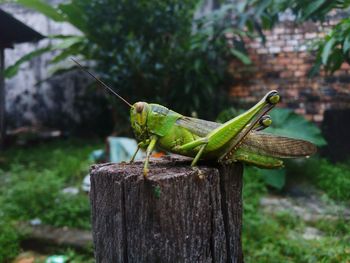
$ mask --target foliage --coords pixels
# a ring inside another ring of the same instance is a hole
[[[253,169],[245,169],[243,179],[243,193],[244,207],[243,205],[244,211],[243,215],[247,215],[254,217],[255,214],[258,218],[260,215],[256,213],[255,213],[260,203],[260,199],[263,195],[267,193],[267,189],[262,177],[256,175],[258,168],[254,167],[251,168]]]
[[[0,262],[10,262],[10,260],[16,256],[19,251],[19,235],[12,224],[7,220],[5,220],[1,215],[0,220]]]
[[[79,194],[75,196],[60,194],[55,201],[55,206],[51,209],[47,211],[42,217],[43,221],[51,225],[56,226],[64,226],[76,228],[87,229],[91,229],[90,218],[90,205],[88,201],[88,196],[85,194]]]
[[[321,131],[313,122],[307,121],[304,117],[293,112],[292,110],[283,108],[277,108],[279,109],[272,110],[270,114],[273,122],[271,126],[267,130],[267,132],[278,135],[287,136],[292,138],[296,138],[306,140],[311,142],[320,147],[326,145],[326,142],[321,133]]]
[[[29,219],[40,217],[53,207],[55,202],[56,197],[62,185],[62,179],[58,177],[51,171],[44,171],[39,173],[30,169],[26,170],[23,166],[12,166],[10,172],[10,176],[4,174],[0,175],[6,180],[2,187],[1,205],[4,212],[9,216],[18,220]],[[7,188],[11,185],[11,188]]]
[[[338,0],[334,1],[324,0],[318,0],[310,2],[311,1],[295,0],[282,0],[281,10],[285,10],[286,8],[290,8],[296,16],[297,21],[303,22],[310,19],[314,21],[324,20],[329,13],[335,9],[345,9],[349,6],[349,2],[346,0]]]
[[[326,234],[319,240],[306,240],[302,235],[307,225],[299,218],[291,214],[287,211],[278,213],[274,215],[267,214],[260,210],[260,199],[267,192],[266,187],[262,178],[256,174],[257,167],[247,170],[245,170],[243,188],[243,200],[244,204],[243,223],[243,234],[242,239],[245,258],[245,262],[322,262],[346,262],[350,259],[350,255],[346,248],[350,239],[349,225],[345,220],[331,221],[323,220],[319,222],[310,223],[310,227],[315,227]]]
[[[323,40],[317,42],[316,45],[317,53],[316,62],[314,67],[312,73],[316,73],[319,69],[321,65],[324,65],[326,70],[332,73],[339,69],[344,62],[350,64],[349,50],[350,50],[350,18],[345,18],[338,23],[326,36]]]
[[[244,39],[259,35],[263,38],[262,30],[271,26],[277,15],[270,16],[267,12],[267,5],[260,1],[244,1],[240,4],[224,4],[209,14],[201,15],[196,11],[203,1],[198,0],[168,0],[164,1],[150,0],[135,1],[87,0],[72,0],[53,7],[40,0],[16,0],[10,2],[15,2],[40,12],[56,22],[67,22],[79,29],[83,35],[67,35],[49,36],[53,41],[48,46],[27,55],[7,69],[7,77],[13,76],[17,71],[20,64],[46,51],[56,51],[56,56],[51,60],[54,64],[73,56],[90,63],[85,63],[107,83],[117,89],[120,94],[132,103],[140,100],[161,103],[185,115],[197,115],[203,118],[213,118],[219,112],[219,105],[225,104],[225,82],[228,77],[227,73],[228,63],[234,59],[240,60],[244,64],[252,63],[245,51]],[[116,111],[116,117],[125,117],[118,122],[117,128],[125,127],[127,111],[114,98],[110,100]],[[76,69],[70,62],[67,69]],[[61,68],[56,72],[62,72]]]
[[[349,36],[350,21],[348,17],[348,10],[350,3],[348,0],[338,0],[334,1],[324,0],[307,1],[299,0],[281,0],[277,1],[273,0],[264,1],[266,16],[273,17],[270,21],[269,27],[273,27],[279,22],[278,18],[278,14],[290,9],[295,16],[295,22],[299,23],[299,24],[309,20],[316,22],[321,22],[327,19],[335,11],[344,14],[343,18],[339,21],[323,39],[320,39],[314,43],[312,50],[316,52],[316,59],[314,65],[310,73],[313,75],[317,74],[322,66],[328,71],[332,73],[339,68],[343,62],[350,63],[349,50],[349,45],[350,41]],[[255,2],[253,1],[245,1],[248,2]]]
[[[350,255],[347,250],[349,239],[350,237],[347,232],[345,235],[324,237],[319,240],[307,240],[302,237],[303,231],[305,226],[301,222],[291,215],[287,215],[271,217],[264,214],[260,214],[260,218],[252,224],[248,221],[250,224],[245,226],[245,233],[243,237],[243,246],[245,254],[245,261],[248,262],[298,262],[346,262],[350,259]],[[286,218],[289,223],[285,224]]]
[[[80,195],[74,196],[60,192],[64,186],[63,179],[53,170],[36,171],[31,167],[26,167],[15,165],[8,172],[11,176],[5,182],[3,186],[3,193],[0,199],[1,206],[4,213],[11,218],[18,220],[25,220],[37,218],[41,219],[43,223],[58,226],[64,226],[82,228],[88,229],[90,225],[89,223],[90,209],[86,195]]]
[[[49,170],[54,172],[57,177],[62,178],[66,184],[73,184],[77,182],[87,174],[90,162],[89,162],[87,157],[95,149],[103,146],[99,141],[78,139],[71,139],[67,140],[61,140],[45,143],[38,144],[33,147],[24,148],[14,147],[1,154],[0,152],[0,157],[6,161],[2,166],[2,169],[6,171],[16,167],[16,164],[23,167],[23,169],[35,172],[41,172],[44,170]]]
[[[16,74],[21,63],[25,62],[42,53],[55,51],[56,55],[52,60],[53,65],[73,56],[78,56],[82,60],[109,84],[117,89],[120,94],[131,102],[142,100],[161,103],[183,114],[200,116],[204,118],[213,118],[219,111],[218,105],[224,105],[226,101],[225,96],[228,63],[233,59],[237,59],[246,64],[252,63],[245,50],[245,39],[259,36],[264,40],[263,29],[272,28],[278,21],[278,14],[289,9],[296,15],[296,21],[301,23],[311,19],[315,21],[324,20],[331,11],[337,9],[345,10],[349,5],[347,0],[327,1],[329,0],[306,1],[296,0],[266,1],[247,0],[234,4],[221,3],[220,8],[200,17],[196,11],[203,1],[197,0],[176,1],[170,0],[160,2],[155,0],[131,1],[92,0],[72,0],[53,7],[40,0],[8,0],[38,11],[57,22],[67,22],[81,31],[81,35],[67,35],[49,36],[53,41],[47,46],[28,54],[6,70],[6,75],[10,77]],[[327,36],[316,44],[316,63],[311,73],[316,74],[321,66],[332,72],[339,68],[343,62],[349,62],[349,18],[340,21]],[[115,118],[118,122],[117,129],[123,131],[127,122],[125,108],[121,108],[120,101],[110,100],[115,110]],[[74,65],[66,63],[65,69],[59,68],[54,72],[62,72],[75,69]]]
[[[313,223],[312,226],[313,226],[319,229],[323,232],[330,236],[345,236],[349,235],[350,231],[350,225],[347,221],[346,219],[340,218],[341,219],[335,220],[333,221],[331,225],[328,220],[320,220]]]
[[[324,39],[317,42],[315,47],[317,52],[317,56],[313,72],[317,72],[320,66],[324,65],[326,70],[332,73],[341,67],[343,62],[350,64],[349,50],[350,48],[350,40],[349,36],[350,30],[350,20],[346,14],[332,29],[325,37]],[[306,13],[305,17],[309,17],[315,20],[320,20],[324,19],[326,15],[335,10],[344,10],[345,14],[349,13],[348,12],[348,7],[350,6],[350,2],[346,0],[329,1],[323,0],[319,0],[317,5],[318,7],[312,8],[310,2],[310,7],[313,11],[310,15]]]
[[[348,17],[348,8],[350,4],[349,0],[338,0],[334,1],[322,0],[311,1],[294,0],[290,1],[284,1],[283,8],[279,10],[282,11],[286,8],[291,8],[295,15],[298,22],[303,22],[307,20],[320,21],[327,19],[327,16],[331,14],[331,12],[337,11],[339,14],[342,10],[345,15],[331,30],[324,38],[316,42],[313,48],[316,52],[316,61],[310,73],[313,75],[317,73],[322,65],[324,66],[326,70],[332,73],[338,69],[339,69],[343,62],[350,62],[349,54],[350,42],[349,36],[350,30],[350,21]]]
[[[77,228],[90,229],[90,206],[86,194],[71,195],[62,193],[62,188],[69,186],[80,186],[83,178],[87,174],[89,165],[87,159],[92,150],[104,146],[100,142],[81,140],[74,140],[62,140],[38,145],[32,148],[19,148],[15,147],[5,152],[0,153],[0,160],[5,160],[6,164],[1,166],[3,170],[0,170],[0,250],[0,262],[13,258],[19,250],[19,242],[22,237],[17,232],[13,226],[12,221],[24,221],[39,218],[43,223],[61,227],[65,226]],[[69,255],[73,262],[88,262],[87,256],[75,254],[71,251]]]
[[[28,199],[34,198],[36,203],[47,204],[45,200],[40,201],[35,193],[36,188],[40,188],[38,194],[45,199],[51,199],[54,194],[57,198],[52,205],[46,210],[36,206],[31,201],[27,203],[35,210],[44,212],[39,216],[45,222],[59,226],[88,227],[90,217],[87,212],[88,206],[87,196],[81,195],[73,197],[67,195],[61,195],[58,189],[67,185],[79,185],[88,165],[85,160],[91,150],[103,146],[101,143],[84,140],[69,140],[47,143],[34,148],[14,148],[4,154],[1,159],[6,158],[11,164],[4,167],[0,175],[0,199],[6,198],[10,195],[26,195]],[[309,224],[319,229],[326,234],[319,240],[304,240],[302,234],[306,225],[294,216],[286,212],[275,215],[268,215],[260,210],[260,199],[268,192],[262,176],[257,176],[258,167],[246,171],[244,176],[243,191],[244,208],[243,219],[243,247],[246,262],[345,262],[350,259],[347,250],[350,238],[349,233],[349,224],[344,220],[339,220],[331,223],[326,220]],[[16,255],[19,248],[19,241],[21,237],[16,232],[9,220],[0,217],[0,256],[9,259]],[[55,251],[55,253],[65,255],[73,262],[93,262],[92,253],[80,254],[68,249]],[[299,171],[309,174],[306,178],[322,183],[323,177],[313,180],[314,171],[318,166],[323,167],[317,160],[306,166],[301,166]],[[19,216],[23,221],[37,215],[29,211],[30,215],[24,216],[28,208],[19,207],[20,202],[11,203],[18,209],[10,209],[12,216]],[[52,188],[55,193],[44,196],[44,187]],[[0,200],[1,211],[7,214],[8,205],[4,206]],[[70,180],[70,174],[75,175],[74,180]],[[330,174],[329,178],[341,175]],[[80,160],[85,166],[77,165]],[[24,186],[23,192],[18,190]],[[332,188],[329,184],[326,188]],[[26,182],[29,186],[25,187]],[[22,211],[22,215],[18,214]]]
[[[280,190],[285,186],[286,180],[286,169],[280,168],[282,169],[278,169],[272,170],[262,169],[258,170],[257,174],[262,177],[266,184],[276,189]],[[247,168],[250,169],[252,168]]]
[[[303,162],[297,162],[289,163],[288,166],[287,176],[290,175],[299,175],[299,177],[310,181],[316,186],[320,189],[322,189],[326,195],[333,199],[338,200],[349,201],[350,199],[349,186],[350,188],[350,165],[349,161],[341,163],[332,163],[326,159],[322,158],[312,158],[308,160]]]
[[[17,220],[27,220],[35,218],[39,218],[45,223],[57,226],[67,226],[87,229],[90,227],[89,218],[90,209],[87,196],[84,194],[79,194],[75,196],[69,194],[65,194],[61,191],[64,187],[71,186],[80,186],[83,178],[87,173],[89,164],[87,160],[89,153],[102,145],[97,143],[78,140],[70,140],[49,143],[30,149],[12,149],[4,154],[4,158],[8,160],[12,164],[2,167],[6,170],[0,171],[0,188],[1,192],[0,197],[0,203],[3,212],[12,219]]]
[[[318,169],[315,169],[314,182],[320,189],[324,190],[326,194],[332,198],[340,200],[350,200],[350,191],[349,193],[350,185],[350,164],[346,163],[331,164],[328,160],[323,159],[318,162]]]
[[[271,126],[265,131],[273,134],[285,136],[293,138],[302,139],[312,142],[318,146],[324,146],[326,142],[323,137],[320,130],[316,125],[311,122],[307,121],[304,117],[293,112],[292,110],[280,108],[278,108],[271,111],[270,115],[273,121]],[[254,172],[263,178],[267,185],[269,185],[277,189],[282,189],[285,184],[286,178],[286,169],[270,170],[266,170],[253,168],[248,166],[245,171]],[[228,108],[219,114],[217,120],[220,122],[224,122],[238,115],[244,111],[232,108]],[[289,163],[287,161],[286,166],[288,170]]]

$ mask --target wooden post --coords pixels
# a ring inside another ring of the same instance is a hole
[[[242,214],[242,201],[241,196],[243,167],[238,163],[218,168],[213,166],[201,165],[196,169],[192,169],[188,160],[176,157],[165,157],[158,160],[153,160],[150,164],[150,174],[146,181],[142,175],[142,162],[131,164],[105,164],[93,166],[91,173],[91,190],[90,195],[92,211],[92,225],[96,262],[234,262],[243,262],[241,242]]]

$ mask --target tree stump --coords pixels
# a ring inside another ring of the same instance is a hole
[[[93,166],[91,172],[91,190],[90,195],[92,211],[92,227],[96,261],[101,262],[235,262],[243,262],[241,242],[242,214],[242,177],[243,169],[240,163],[224,166],[199,165],[197,169],[190,168],[190,159],[168,156],[163,158],[151,161],[149,177],[145,180],[142,174],[142,162],[136,162],[132,164],[105,164]]]

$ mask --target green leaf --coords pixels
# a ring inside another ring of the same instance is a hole
[[[318,55],[318,57],[311,68],[308,73],[308,77],[312,78],[316,76],[319,72],[322,64],[321,60]]]
[[[252,63],[250,59],[247,55],[242,52],[237,50],[238,49],[231,48],[230,50],[231,54],[240,60],[246,65],[248,65]]]
[[[84,41],[84,37],[80,36],[75,36],[67,38],[61,40],[58,44],[53,45],[52,48],[53,50],[58,49],[66,49],[76,44],[80,43]]]
[[[261,177],[262,175],[262,177],[266,184],[271,186],[279,190],[281,190],[285,184],[286,176],[286,171],[285,169],[271,170],[263,169],[259,169],[258,172]]]
[[[348,35],[345,39],[343,45],[343,53],[345,54],[349,51],[350,47],[350,35]]]
[[[69,3],[71,4],[63,4],[59,5],[59,10],[60,8],[61,12],[65,14],[66,16],[67,21],[70,23],[78,29],[83,32],[87,32],[87,24],[86,17],[83,10],[73,3]]]
[[[76,69],[80,69],[75,65],[66,65],[68,66],[58,67],[52,67],[49,69],[49,73],[50,75],[46,80],[42,80],[45,81],[53,77],[53,76],[57,76],[74,70]]]
[[[322,63],[326,65],[328,61],[329,57],[330,54],[335,43],[335,38],[330,38],[326,43],[323,48],[321,58],[322,56]]]
[[[327,70],[329,70],[333,73],[335,71],[339,69],[344,61],[344,59],[343,54],[341,50],[337,48],[333,52],[331,58],[328,62],[327,67],[326,65]]]
[[[55,64],[60,62],[71,56],[80,54],[80,47],[81,47],[80,43],[78,43],[71,46],[71,47],[64,50],[53,58],[51,59],[50,64]]]
[[[26,7],[34,10],[45,15],[46,16],[51,19],[58,22],[62,22],[66,20],[65,19],[64,17],[58,10],[42,1],[38,0],[15,0],[15,2],[20,4]]]
[[[42,54],[51,50],[52,50],[52,47],[50,46],[46,46],[48,47],[41,48],[29,53],[22,57],[18,60],[12,65],[6,68],[4,73],[6,78],[11,78],[16,75],[22,63],[29,61],[35,57],[36,57]]]
[[[42,54],[51,51],[58,50],[62,50],[64,51],[52,59],[51,63],[56,63],[64,59],[72,54],[77,54],[76,50],[78,49],[73,47],[76,47],[83,43],[84,39],[82,36],[70,36],[72,37],[62,38],[62,39],[58,44],[54,45],[50,45],[40,49],[38,49],[25,55],[18,60],[12,65],[6,68],[5,73],[5,77],[7,78],[11,78],[17,74],[20,67],[22,63],[29,61],[35,57],[42,55]]]
[[[304,20],[306,19],[316,11],[324,4],[326,0],[317,0],[315,1],[311,1],[308,5],[305,10],[302,18],[300,19]]]

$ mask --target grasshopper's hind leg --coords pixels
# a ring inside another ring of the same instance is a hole
[[[272,120],[270,115],[265,115],[261,117],[259,121],[255,126],[252,130],[259,131],[263,130],[267,128],[272,124]]]
[[[284,166],[283,161],[277,158],[270,156],[265,155],[261,153],[254,152],[247,148],[243,147],[232,153],[234,154],[233,155],[230,159],[225,160],[224,163],[229,163],[237,161],[256,166],[261,168],[268,169],[272,169],[281,168]]]
[[[239,142],[255,127],[257,127],[259,120],[280,101],[280,96],[277,91],[272,91],[263,96],[265,97],[249,110],[211,131],[206,137],[195,140],[183,145],[176,147],[176,152],[188,152],[199,146],[200,147],[191,165],[195,165],[198,160],[204,151],[209,152],[218,150],[223,147],[228,143],[230,143],[229,152],[236,147]],[[218,159],[221,160],[226,157],[226,153]]]

